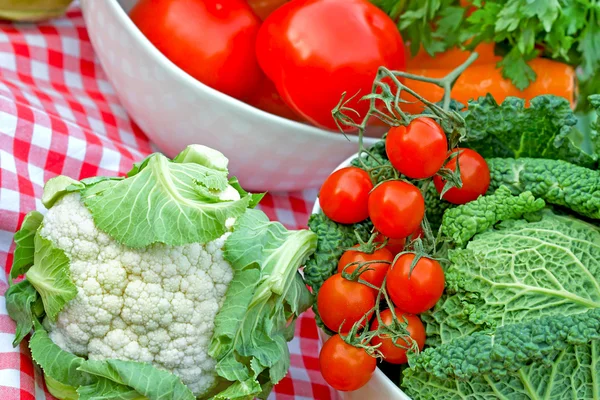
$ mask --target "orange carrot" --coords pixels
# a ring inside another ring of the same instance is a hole
[[[566,98],[575,106],[576,77],[574,69],[566,64],[546,59],[539,58],[531,61],[530,65],[537,75],[536,79],[524,92],[516,88],[511,81],[502,77],[501,71],[494,63],[473,65],[467,68],[458,79],[453,88],[451,94],[452,98],[466,105],[470,99],[476,99],[489,93],[500,103],[508,96],[515,96],[530,100],[534,97],[545,94],[552,94]],[[433,84],[412,80],[407,80],[403,83],[428,100],[434,102],[440,101],[443,96],[443,89]],[[455,67],[451,66],[446,69],[418,68],[413,65],[407,68],[408,73],[435,78],[440,78],[448,74]],[[411,113],[419,113],[425,107],[411,95],[403,91],[402,100],[414,102],[410,104],[402,104],[402,109]]]

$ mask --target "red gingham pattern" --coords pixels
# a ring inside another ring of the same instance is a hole
[[[39,24],[14,24],[0,21],[0,263],[8,274],[14,249],[13,236],[28,211],[44,209],[40,201],[44,182],[55,175],[62,174],[78,179],[96,175],[113,175],[125,173],[132,164],[155,150],[142,131],[131,122],[96,59],[78,5],[73,5],[64,17]],[[275,388],[270,398],[279,400],[336,399],[338,395],[323,381],[318,368],[319,342],[312,312],[308,311],[298,320],[295,338],[290,342],[291,364],[289,373]],[[3,294],[0,298],[0,400],[54,399],[46,390],[39,368],[32,362],[25,342],[16,348],[12,347],[15,325],[8,316]],[[289,228],[304,228],[317,190],[307,190],[303,192],[268,194],[259,207],[273,220],[279,220]],[[0,294],[7,289],[6,276],[0,273]]]

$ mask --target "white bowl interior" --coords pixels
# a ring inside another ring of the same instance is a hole
[[[230,172],[239,178],[248,190],[287,191],[319,187],[329,172],[342,160],[357,151],[357,135],[346,136],[287,119],[265,112],[213,89],[196,80],[167,59],[135,26],[126,13],[138,0],[81,0],[84,15],[92,43],[103,67],[126,111],[160,150],[168,156],[174,156],[190,143],[200,143],[221,151],[230,158]],[[370,146],[378,140],[373,137],[365,137],[365,145]]]
[[[379,400],[383,399],[390,400],[412,400],[378,368],[377,368],[369,382],[361,388],[352,392],[338,392],[341,398],[345,400]],[[357,154],[354,154],[341,163],[333,172],[351,165],[351,161],[357,157]],[[311,214],[319,213],[321,210],[318,197],[316,198]],[[318,332],[321,343],[323,343],[328,339],[328,335],[318,328]]]

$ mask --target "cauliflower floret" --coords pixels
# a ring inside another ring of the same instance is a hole
[[[224,258],[222,249],[229,232],[204,246],[197,243],[175,247],[157,244],[137,250],[121,245],[95,227],[91,214],[80,201],[79,193],[64,195],[47,213],[40,234],[50,240],[69,257],[71,278],[78,289],[77,296],[66,305],[54,323],[50,323],[50,338],[64,350],[96,360],[112,358],[150,363],[175,373],[197,395],[204,393],[215,384],[215,362],[208,354],[209,341],[214,329],[214,319],[224,300],[225,293],[233,276],[232,268]]]

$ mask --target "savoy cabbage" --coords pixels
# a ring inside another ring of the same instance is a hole
[[[459,248],[450,252],[451,265],[446,273],[447,284],[445,295],[432,310],[422,316],[427,325],[428,349],[410,360],[411,368],[404,371],[402,386],[413,399],[597,399],[600,392],[600,302],[600,227],[570,216],[558,216],[547,210],[539,219],[528,221],[524,219],[503,221],[492,229],[476,235],[465,248]]]

